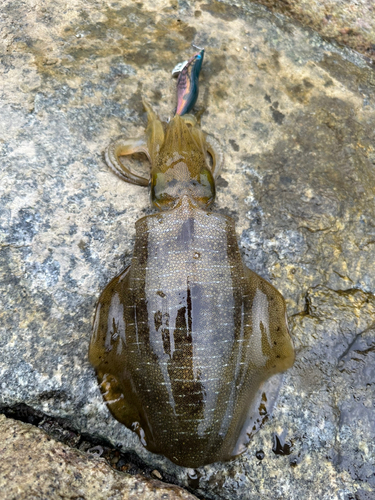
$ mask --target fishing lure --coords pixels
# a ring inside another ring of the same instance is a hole
[[[89,353],[90,362],[95,368],[103,398],[116,419],[138,434],[143,445],[150,451],[164,455],[176,464],[187,467],[198,467],[212,462],[229,460],[243,452],[252,436],[260,427],[270,412],[280,384],[280,373],[291,367],[294,361],[294,350],[287,326],[285,302],[282,296],[274,287],[243,264],[235,232],[234,222],[230,217],[209,211],[215,199],[215,183],[224,160],[216,142],[200,128],[194,116],[177,113],[168,124],[161,122],[148,103],[144,101],[148,122],[145,136],[137,139],[120,139],[108,147],[105,156],[108,164],[124,181],[143,186],[150,184],[151,203],[160,211],[136,221],[136,235],[133,256],[129,265],[105,287],[97,305]],[[151,164],[150,179],[139,177],[121,163],[119,158],[137,152],[145,152]]]
[[[181,116],[190,112],[194,106],[197,100],[199,92],[199,76],[203,61],[204,55],[204,49],[200,49],[200,51],[191,57],[189,60],[177,65],[172,72],[172,74],[178,73],[177,88],[177,105],[176,114]]]

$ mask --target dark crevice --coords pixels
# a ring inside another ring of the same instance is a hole
[[[304,312],[306,315],[310,315],[311,303],[308,292],[307,291],[304,297]]]
[[[359,287],[355,288],[341,289],[334,289],[327,286],[323,287],[330,291],[336,293],[341,296],[352,296],[360,292],[369,297],[372,298],[374,297],[374,293],[368,292]]]
[[[54,439],[66,445],[85,453],[89,456],[99,456],[105,459],[110,466],[115,470],[133,475],[140,475],[148,479],[157,479],[167,484],[172,484],[183,488],[203,500],[206,496],[199,495],[194,489],[188,488],[179,484],[175,477],[162,471],[155,471],[155,467],[149,467],[134,451],[121,451],[121,446],[114,446],[107,440],[103,438],[94,437],[87,433],[81,433],[75,429],[71,428],[64,419],[50,416],[25,404],[21,403],[14,406],[4,406],[0,407],[0,413],[9,418],[29,424],[33,425],[44,431]]]
[[[84,452],[89,452],[88,455],[98,455],[106,459],[109,464],[116,470],[125,471],[131,474],[141,474],[147,477],[154,477],[150,474],[154,469],[148,466],[133,452],[121,452],[121,447],[115,447],[106,439],[92,436],[87,433],[81,433],[67,424],[65,420],[57,417],[52,417],[23,403],[10,407],[4,407],[0,408],[0,413],[9,418],[33,425],[44,431],[54,439],[66,445]],[[89,453],[92,448],[103,451],[94,453]],[[113,462],[117,462],[122,462],[119,467]]]
[[[375,323],[370,324],[367,328],[360,332],[355,335],[352,340],[344,351],[339,357],[338,360],[338,364],[349,354],[358,338],[369,331],[373,330],[375,327]],[[369,352],[373,350],[373,346],[369,347],[369,348],[361,352],[365,353]]]

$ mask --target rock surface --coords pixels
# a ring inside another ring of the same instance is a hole
[[[375,414],[374,409],[375,363],[375,232],[374,73],[357,54],[331,46],[316,35],[249,3],[146,1],[142,4],[75,0],[66,5],[62,0],[25,2],[10,0],[2,2],[0,52],[1,89],[0,136],[2,167],[0,173],[0,260],[1,264],[0,408],[23,403],[67,422],[78,431],[106,438],[136,452],[147,462],[209,499],[276,499],[371,500],[375,494]],[[135,221],[150,212],[147,190],[120,182],[102,161],[102,151],[109,141],[123,134],[134,138],[144,133],[145,117],[140,98],[144,95],[163,119],[173,114],[176,85],[169,75],[173,67],[192,53],[191,43],[207,48],[201,78],[198,111],[202,112],[202,128],[216,136],[222,143],[227,163],[219,180],[216,210],[234,217],[246,264],[271,282],[285,295],[297,357],[295,365],[286,376],[272,420],[255,436],[246,453],[233,462],[209,466],[189,472],[143,449],[136,436],[111,418],[101,398],[87,354],[94,307],[102,287],[131,260]]]
[[[197,500],[195,496],[176,486],[168,485],[156,480],[147,480],[142,477],[116,472],[100,458],[90,458],[85,454],[73,449],[54,440],[44,432],[34,426],[6,418],[0,414],[0,499],[9,500],[25,500],[47,498],[51,500],[71,499],[100,500],[139,500],[140,498],[150,500]]]
[[[260,3],[270,8],[274,12],[279,12],[299,21],[305,26],[309,26],[324,36],[337,41],[354,49],[368,57],[375,65],[375,6],[373,0],[285,0],[281,1],[275,0],[259,0]]]

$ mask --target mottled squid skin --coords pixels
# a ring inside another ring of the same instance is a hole
[[[151,200],[161,212],[141,218],[136,224],[136,239],[131,264],[108,284],[101,295],[97,307],[89,354],[90,361],[95,368],[104,399],[115,418],[138,434],[144,446],[150,451],[164,455],[176,464],[187,467],[198,467],[209,463],[231,459],[244,451],[249,440],[260,426],[270,408],[268,391],[270,377],[293,366],[294,352],[286,321],[285,301],[274,287],[243,264],[237,242],[233,219],[207,210],[215,198],[215,181],[222,161],[214,142],[200,129],[194,117],[176,115],[169,124],[163,124],[145,102],[149,120],[145,139],[119,141],[109,147],[106,156],[110,166],[129,182],[136,182],[130,171],[119,162],[118,156],[143,150],[151,161]],[[210,167],[208,151],[214,161]],[[144,186],[144,179],[137,182]]]

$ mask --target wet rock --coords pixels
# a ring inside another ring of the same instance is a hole
[[[129,4],[75,1],[68,10],[62,0],[27,3],[15,0],[3,2],[0,17],[3,28],[0,53],[1,88],[0,253],[1,272],[0,407],[24,403],[52,417],[63,418],[75,431],[105,438],[139,454],[150,466],[209,498],[226,499],[291,498],[328,498],[338,500],[375,495],[374,348],[375,232],[374,74],[363,59],[353,52],[332,46],[310,31],[279,18],[253,4],[165,2]],[[104,164],[101,153],[109,141],[123,134],[133,138],[144,133],[145,117],[140,98],[146,96],[163,119],[173,114],[175,103],[175,83],[169,75],[174,65],[191,55],[191,42],[206,48],[197,111],[202,117],[202,127],[221,141],[227,161],[220,178],[215,210],[234,217],[246,264],[273,283],[285,296],[297,355],[295,366],[287,372],[273,417],[254,438],[246,453],[233,462],[208,466],[196,471],[185,470],[143,449],[136,436],[113,419],[103,404],[87,354],[94,307],[102,287],[131,260],[135,221],[150,211],[147,190],[121,182]],[[275,434],[292,445],[290,456],[272,453]],[[261,449],[264,454],[262,461],[255,455]]]
[[[176,486],[165,484],[159,481],[117,472],[110,468],[102,458],[91,458],[87,455],[60,443],[51,438],[44,432],[34,426],[0,416],[0,448],[1,452],[0,473],[0,498],[6,500],[15,499],[19,500],[48,498],[52,500],[69,499],[102,500],[100,499],[127,500],[145,499],[152,500],[195,500],[195,496]]]
[[[260,3],[268,7],[274,12],[281,13],[301,22],[304,26],[309,26],[327,38],[335,40],[340,43],[348,46],[363,54],[375,63],[375,18],[374,5],[372,0],[361,0],[353,2],[352,0],[314,0],[307,2],[303,0],[290,0],[281,2],[276,0],[259,0]]]

